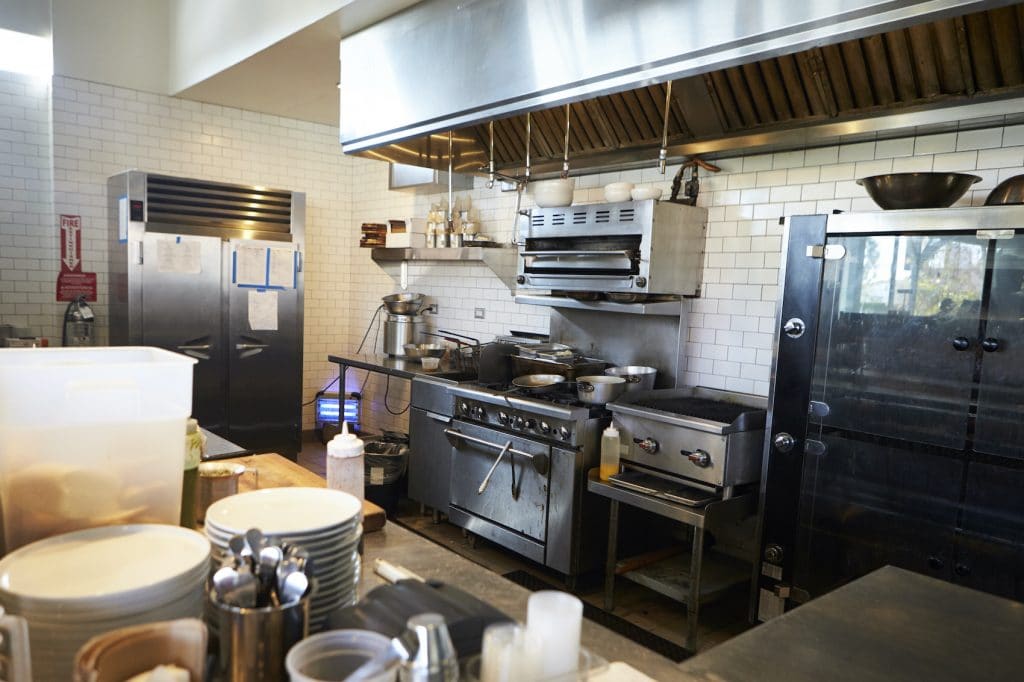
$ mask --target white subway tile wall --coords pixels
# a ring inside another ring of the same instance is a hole
[[[32,277],[40,309],[37,326],[55,331],[55,313],[46,316],[56,270],[54,213],[81,213],[86,229],[86,269],[100,272],[101,301],[97,311],[104,317],[106,177],[129,168],[233,182],[263,184],[307,192],[307,247],[304,392],[307,400],[334,378],[334,367],[324,360],[330,352],[354,351],[370,326],[364,352],[381,346],[380,315],[370,327],[382,296],[399,290],[399,283],[370,260],[370,250],[358,247],[360,223],[422,217],[445,196],[388,190],[385,163],[342,155],[332,127],[57,77],[53,89],[54,210],[48,211],[33,247],[45,250],[30,258],[14,241],[39,220],[18,208],[30,198],[20,178],[38,167],[1,143],[22,141],[15,121],[39,109],[24,91],[5,82],[0,87],[0,152],[14,152],[10,171],[0,168],[0,247],[0,316],[29,310],[9,282]],[[783,216],[811,213],[878,210],[854,179],[874,173],[941,170],[975,172],[983,178],[957,205],[979,205],[999,180],[1024,172],[1024,125],[723,159],[721,174],[702,173],[699,203],[709,211],[702,298],[692,301],[683,382],[761,394],[768,391]],[[415,263],[408,267],[408,290],[423,292],[440,309],[428,325],[487,340],[511,329],[547,331],[547,308],[516,305],[508,288],[482,264]],[[345,390],[363,392],[363,427],[371,431],[407,428],[408,383],[350,370]],[[516,193],[487,189],[480,178],[471,191],[458,193],[459,205],[478,216],[482,232],[503,243],[512,240]],[[578,203],[603,201],[603,184],[623,180],[668,191],[675,166],[664,177],[649,169],[578,176],[574,200]],[[304,425],[312,426],[312,408],[307,408]],[[527,191],[521,207],[533,206]],[[484,310],[484,319],[474,317],[476,307]]]
[[[59,260],[58,231],[53,212],[50,83],[29,76],[0,71],[0,322],[29,328],[32,333],[59,342],[61,315],[66,304],[56,302],[55,291]]]

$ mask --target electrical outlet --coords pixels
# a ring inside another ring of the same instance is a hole
[[[427,312],[434,314],[438,314],[438,304],[436,303],[432,303],[434,304],[429,304],[426,309],[426,313]]]
[[[485,308],[474,308],[474,319],[485,319]]]

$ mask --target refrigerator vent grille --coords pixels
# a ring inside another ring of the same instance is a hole
[[[147,182],[147,222],[166,223],[289,233],[290,229],[292,194],[288,192],[186,179],[149,175]]]

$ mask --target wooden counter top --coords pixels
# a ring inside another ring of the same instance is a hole
[[[224,462],[240,463],[257,471],[258,485],[259,489],[282,487],[326,487],[326,479],[274,452],[220,460]],[[381,507],[369,501],[363,501],[363,528],[365,533],[377,531],[384,527],[386,520],[385,512]],[[245,475],[240,478],[239,487],[240,492],[250,491],[256,488],[254,476]]]

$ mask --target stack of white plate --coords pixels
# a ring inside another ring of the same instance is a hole
[[[137,624],[188,617],[203,617],[204,586],[209,568],[210,543],[198,532],[174,526],[141,524],[100,527],[55,536],[26,545],[0,560],[0,603],[7,612],[25,617],[29,624],[33,674],[35,680],[70,680],[76,651],[91,637],[111,630]]]
[[[362,504],[356,497],[340,491],[321,488],[292,488],[264,489],[230,496],[212,504],[206,512],[205,531],[215,548],[214,554],[219,560],[228,554],[228,542],[232,536],[243,534],[250,528],[256,528],[273,541],[298,545],[309,552],[317,585],[310,602],[310,632],[319,631],[331,610],[354,604],[358,598],[357,594],[360,571],[359,543],[362,533]]]

